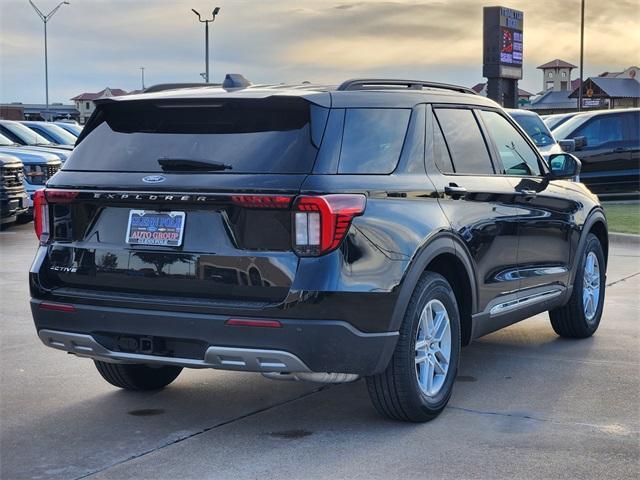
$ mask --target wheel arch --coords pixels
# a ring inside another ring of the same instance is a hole
[[[591,232],[597,237],[601,244],[605,259],[605,266],[608,262],[608,258],[609,246],[607,221],[604,213],[601,208],[596,208],[590,212],[581,229],[581,234],[576,251],[574,254],[573,261],[571,270],[570,285],[573,286],[575,279],[577,267],[579,264],[580,256],[583,252],[587,241],[588,236]]]
[[[462,242],[450,232],[443,232],[428,240],[418,253],[414,257],[404,276],[396,304],[392,315],[391,329],[395,331],[399,329],[404,317],[410,298],[420,278],[425,271],[433,271],[445,277],[452,287],[455,293],[460,315],[462,334],[462,344],[466,345],[471,341],[472,321],[472,314],[477,310],[477,287],[473,264]]]

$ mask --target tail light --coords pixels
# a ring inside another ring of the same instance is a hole
[[[297,198],[294,207],[294,249],[301,256],[318,256],[334,250],[339,246],[346,234],[353,218],[360,215],[364,212],[366,204],[366,196],[358,194],[334,194],[336,195],[313,196],[302,196]]]
[[[233,203],[239,206],[247,208],[279,209],[285,209],[289,208],[291,201],[291,197],[286,196],[268,195],[235,195],[231,197]]]
[[[46,243],[49,237],[49,214],[48,205],[44,189],[40,189],[35,192],[33,199],[34,207],[33,206],[34,224],[35,232],[41,244]]]
[[[41,244],[45,244],[48,240],[50,235],[50,227],[49,204],[64,204],[69,203],[77,197],[79,191],[44,189],[42,189],[35,192],[33,200],[34,204],[34,224],[35,232]]]

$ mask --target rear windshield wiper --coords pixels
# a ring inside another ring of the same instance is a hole
[[[157,160],[163,171],[213,171],[232,170],[232,165],[217,162],[198,160],[175,158],[161,158]]]

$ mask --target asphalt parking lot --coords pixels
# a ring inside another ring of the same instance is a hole
[[[573,341],[558,339],[544,314],[486,337],[464,349],[457,385],[448,408],[436,421],[418,425],[397,423],[380,418],[369,403],[364,382],[334,386],[270,381],[257,374],[185,370],[177,381],[161,392],[137,394],[117,390],[101,379],[90,361],[45,348],[35,334],[28,305],[27,272],[37,244],[30,224],[0,232],[1,365],[0,374],[0,475],[1,479],[244,478],[605,478],[640,478],[640,252],[637,247],[614,244],[611,249],[605,312],[600,329],[592,339]]]

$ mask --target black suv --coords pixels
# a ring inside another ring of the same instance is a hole
[[[184,367],[261,372],[269,377],[340,383],[364,376],[373,402],[381,414],[410,422],[433,419],[447,405],[456,375],[462,344],[548,309],[554,331],[565,337],[589,337],[597,329],[603,309],[608,240],[606,219],[596,197],[582,184],[565,180],[579,173],[579,161],[567,153],[552,155],[547,166],[529,138],[497,104],[461,87],[417,81],[352,79],[339,86],[241,86],[229,76],[222,87],[183,88],[101,100],[68,161],[36,198],[36,224],[40,245],[30,273],[31,306],[39,337],[48,346],[93,359],[101,375],[114,386],[135,390],[158,389],[173,381]]]

